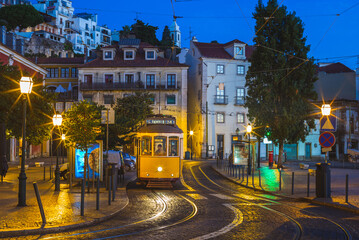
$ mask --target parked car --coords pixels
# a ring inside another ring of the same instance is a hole
[[[134,164],[135,166],[136,164],[136,157],[135,156],[131,156],[130,154],[123,152],[122,153],[124,160],[128,160],[133,162]]]
[[[131,171],[135,169],[135,163],[134,165],[133,161],[126,159],[124,159],[125,167],[126,172],[127,172]]]

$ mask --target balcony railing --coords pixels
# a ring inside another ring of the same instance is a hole
[[[84,91],[99,90],[142,90],[146,89],[165,90],[176,90],[181,88],[177,82],[177,87],[174,86],[172,87],[163,85],[156,84],[156,87],[152,85],[149,86],[149,85],[145,87],[144,83],[140,81],[137,81],[133,83],[113,82],[115,83],[80,83],[80,90]]]
[[[240,96],[236,96],[234,100],[235,102],[234,103],[235,105],[239,105],[240,106],[245,104],[245,98]]]
[[[214,104],[228,104],[228,96],[226,95],[215,95],[214,98]]]

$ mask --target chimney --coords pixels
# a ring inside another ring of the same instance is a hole
[[[14,34],[9,32],[10,33],[6,33],[6,46],[11,49],[16,50],[16,42],[15,44],[16,40]]]
[[[24,55],[24,39],[16,39],[16,50],[15,48],[16,52],[17,52],[22,55]]]

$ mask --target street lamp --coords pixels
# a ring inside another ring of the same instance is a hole
[[[57,156],[56,160],[55,177],[55,191],[60,191],[60,172],[58,159],[59,153],[59,149],[57,145],[57,151],[56,156]],[[57,127],[61,126],[62,122],[62,118],[61,114],[55,114],[53,117],[53,124],[56,128]]]
[[[321,108],[322,115],[328,117],[331,113],[331,106],[328,104],[323,104]],[[327,150],[325,153],[325,163],[327,163]]]
[[[190,159],[192,160],[193,151],[193,147],[192,149],[193,145],[192,146],[193,142],[193,133],[194,133],[191,129],[190,133],[191,139],[191,155]]]
[[[250,151],[251,145],[250,141],[251,135],[252,127],[249,123],[246,128],[246,129],[248,136],[249,141],[247,142],[249,142],[248,157],[248,169],[247,167],[248,175],[252,174],[251,173],[251,160]]]
[[[26,179],[27,179],[25,171],[25,167],[26,147],[26,103],[27,95],[25,94],[30,94],[32,90],[33,82],[31,77],[22,77],[20,80],[20,90],[23,95],[23,118],[22,147],[21,168],[20,173],[18,178],[19,180],[19,185],[18,202],[18,206],[26,206]]]

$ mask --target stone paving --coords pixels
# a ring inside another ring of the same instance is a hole
[[[236,169],[231,171],[228,167],[227,161],[223,160],[222,165],[220,161],[217,168],[217,161],[211,161],[213,167],[219,172],[232,180],[245,186],[261,189],[272,193],[290,197],[299,198],[311,201],[315,203],[337,207],[352,211],[359,212],[359,169],[339,168],[341,164],[331,168],[331,198],[316,198],[316,180],[315,171],[316,167],[314,162],[309,163],[309,170],[300,168],[300,161],[288,162],[284,163],[284,167],[280,173],[276,166],[270,167],[268,166],[267,162],[261,162],[260,173],[260,179],[259,176],[259,172],[256,168],[253,174],[248,176],[248,183],[247,180],[247,172],[242,170]],[[349,178],[348,191],[348,202],[345,202],[345,194],[346,174]],[[292,195],[292,181],[293,171],[294,173],[294,192]],[[308,185],[308,172],[309,174],[309,198],[307,189]],[[281,182],[278,180],[281,174]]]
[[[96,196],[95,189],[92,190],[92,183],[90,193],[85,192],[85,201],[84,216],[80,216],[80,203],[81,197],[79,184],[74,183],[70,191],[68,181],[62,180],[60,186],[61,192],[54,192],[54,178],[50,180],[49,167],[46,168],[46,177],[44,181],[44,167],[35,167],[35,162],[41,161],[45,162],[45,166],[49,166],[51,162],[50,158],[33,159],[26,161],[29,167],[26,171],[27,179],[26,199],[27,207],[18,207],[18,179],[19,172],[18,163],[11,163],[7,174],[2,183],[0,181],[0,236],[10,236],[13,231],[21,230],[52,229],[74,225],[78,226],[107,218],[118,212],[127,205],[128,201],[126,190],[127,183],[134,180],[136,176],[135,172],[129,172],[125,174],[125,181],[119,183],[115,196],[115,201],[111,201],[111,205],[108,205],[108,192],[103,185],[100,189],[100,209],[96,211]],[[37,182],[41,197],[47,223],[43,225],[32,182]],[[52,158],[52,163],[57,162]]]

